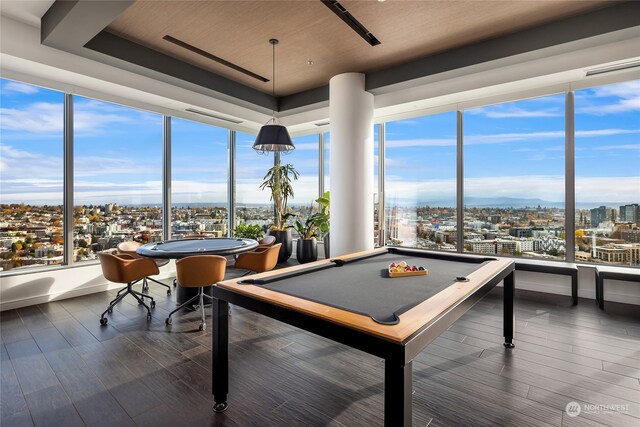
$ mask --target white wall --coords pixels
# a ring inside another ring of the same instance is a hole
[[[123,285],[109,282],[103,277],[100,265],[95,263],[67,268],[46,269],[46,271],[40,271],[36,268],[27,273],[6,275],[0,278],[0,311],[84,295],[122,287]],[[162,279],[175,276],[175,264],[172,262],[160,268],[160,275],[153,278]]]

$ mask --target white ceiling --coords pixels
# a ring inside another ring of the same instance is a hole
[[[449,110],[483,102],[496,102],[516,96],[540,96],[546,91],[560,91],[624,80],[640,79],[640,69],[622,71],[586,78],[585,71],[603,64],[622,62],[640,58],[640,28],[636,27],[596,37],[435,75],[387,88],[384,92],[375,92],[375,117],[378,122],[420,115],[445,109]],[[135,107],[254,133],[268,119],[269,115],[198,93],[197,88],[189,90],[41,45],[38,27],[41,18],[53,1],[12,1],[0,0],[2,18],[0,52],[2,76]],[[281,119],[294,135],[316,132],[320,129],[313,124],[328,120],[328,108],[325,104],[287,112]],[[243,120],[241,125],[233,126],[184,111],[190,107]]]
[[[13,19],[40,28],[40,21],[45,12],[48,10],[55,0],[0,0],[0,14],[7,16]]]

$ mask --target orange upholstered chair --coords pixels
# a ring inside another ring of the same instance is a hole
[[[129,255],[134,258],[146,258],[137,254],[136,249],[143,245],[141,243],[133,241],[125,241],[127,242],[122,242],[117,245],[117,250],[119,254],[125,254]],[[171,295],[171,287],[161,282],[150,277],[145,277],[141,280],[143,281],[142,291],[144,292],[149,290],[148,280],[152,281],[162,286],[167,288],[167,295]],[[168,259],[148,258],[153,260],[159,268],[168,264],[170,260]]]
[[[100,323],[106,325],[108,321],[104,314],[112,312],[114,306],[124,298],[128,294],[133,295],[137,300],[139,304],[144,305],[148,312],[147,319],[151,320],[151,314],[150,307],[144,303],[144,298],[150,298],[151,309],[155,307],[155,302],[152,297],[136,291],[131,288],[133,284],[147,276],[159,274],[158,267],[154,261],[148,258],[134,258],[129,255],[116,255],[108,253],[98,253],[98,257],[100,261],[103,274],[106,279],[112,282],[127,284],[126,291],[117,296],[117,298],[111,302],[107,309],[101,314]]]
[[[181,287],[195,287],[199,288],[198,294],[182,304],[170,313],[165,322],[167,325],[171,325],[172,321],[171,316],[180,309],[191,304],[198,298],[201,315],[201,320],[200,330],[206,330],[204,303],[204,299],[212,300],[212,297],[204,293],[204,287],[212,285],[224,279],[226,268],[226,258],[214,255],[199,255],[182,258],[176,261],[177,280]]]
[[[239,255],[234,265],[234,268],[239,269],[244,269],[249,270],[245,275],[254,272],[259,273],[272,270],[276,266],[278,258],[279,251],[282,244],[279,243],[272,246],[259,248],[254,251],[244,253]]]

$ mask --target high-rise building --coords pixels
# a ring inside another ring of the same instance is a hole
[[[591,209],[590,211],[591,217],[591,227],[597,227],[600,223],[605,221],[607,218],[607,210],[606,206],[599,206],[601,207]]]
[[[620,206],[619,211],[619,220],[622,222],[632,222],[640,225],[640,206],[637,204],[631,204],[625,205]]]

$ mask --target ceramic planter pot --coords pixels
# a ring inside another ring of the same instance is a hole
[[[276,238],[275,244],[282,243],[282,245],[280,248],[278,259],[278,263],[283,263],[287,261],[290,257],[293,251],[292,233],[290,229],[284,230],[269,230],[269,234]]]
[[[302,264],[315,261],[317,260],[318,253],[317,252],[317,240],[314,238],[310,239],[298,239],[296,249],[296,255],[298,262]]]

